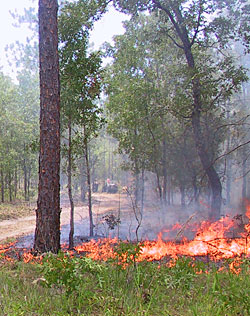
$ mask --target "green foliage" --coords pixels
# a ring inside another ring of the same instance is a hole
[[[20,27],[22,23],[28,23],[34,34],[23,44],[17,42],[6,48],[10,60],[14,60],[14,67],[16,67],[17,77],[18,84],[14,84],[10,79],[1,74],[1,86],[5,80],[5,86],[8,81],[8,88],[0,89],[5,96],[1,97],[0,106],[5,108],[1,110],[3,123],[1,125],[3,130],[0,137],[0,155],[2,158],[1,173],[2,201],[8,197],[11,201],[18,198],[29,200],[32,195],[35,191],[30,184],[36,182],[37,176],[38,160],[37,147],[34,152],[33,144],[39,140],[39,86],[38,63],[38,43],[36,38],[37,32],[37,18],[33,8],[25,9],[24,15],[20,17],[17,13],[12,13],[16,27]],[[18,178],[24,182],[24,185],[18,193],[17,185]]]
[[[66,2],[61,9],[58,23],[60,47],[59,51],[60,61],[61,100],[61,110],[62,128],[64,131],[70,127],[74,130],[71,136],[71,156],[72,162],[78,155],[82,155],[86,144],[88,144],[92,138],[97,136],[104,123],[104,119],[102,115],[101,105],[97,102],[100,96],[101,91],[102,79],[101,56],[99,52],[89,52],[89,33],[93,25],[93,22],[101,16],[99,10],[103,9],[105,12],[105,8],[100,2],[98,7],[96,1],[77,1],[73,3]],[[64,142],[62,153],[66,153],[69,144]],[[67,139],[67,132],[64,134]]]
[[[0,78],[1,95],[0,97],[1,119],[0,138],[1,178],[2,200],[8,197],[10,201],[18,197],[17,186],[17,179],[26,177],[26,182],[37,177],[36,162],[37,154],[31,152],[31,144],[36,138],[38,134],[38,104],[39,98],[38,89],[38,78],[27,69],[19,73],[19,84],[17,85],[12,82],[11,79],[1,73]],[[29,199],[29,193],[23,194],[23,189],[21,193],[22,199],[25,194],[25,199]]]
[[[43,272],[46,280],[46,284],[49,288],[54,285],[65,288],[67,295],[73,292],[83,290],[83,281],[87,273],[92,276],[98,278],[101,274],[105,268],[105,267],[94,261],[86,257],[82,258],[71,258],[70,255],[60,252],[57,256],[50,254],[44,258],[43,263]],[[84,282],[86,291],[88,287],[88,283]],[[99,283],[101,286],[101,278],[99,278]]]
[[[127,265],[136,264],[136,260],[139,256],[143,245],[141,244],[133,244],[126,242],[119,242],[119,243],[114,249],[115,258],[114,260],[117,264],[121,264],[121,267],[123,264]]]
[[[176,289],[181,287],[183,291],[184,290],[187,290],[188,292],[195,283],[195,278],[196,280],[197,276],[195,269],[194,269],[192,260],[188,258],[181,258],[176,261],[174,266],[173,266],[168,274],[166,274],[164,281],[167,288],[174,288]]]
[[[98,15],[98,7],[93,11],[93,5],[95,1],[82,2],[81,0],[74,3],[67,3],[62,7],[59,18],[59,35],[60,47],[59,51],[60,59],[60,72],[62,103],[62,113],[67,119],[71,119],[73,124],[85,126],[85,130],[91,130],[87,134],[89,138],[92,132],[94,133],[98,123],[99,116],[101,112],[100,108],[96,105],[95,100],[99,97],[101,90],[102,69],[101,68],[101,57],[99,52],[95,52],[89,53],[89,33],[94,21]]]
[[[95,262],[88,258],[71,258],[67,255],[61,253],[57,256],[53,255],[47,256],[43,265],[25,264],[18,262],[1,265],[0,280],[0,302],[2,314],[10,316],[33,315],[122,315],[126,316],[141,315],[163,315],[188,316],[199,315],[203,316],[226,315],[231,316],[240,315],[245,316],[249,315],[249,260],[243,261],[242,272],[238,275],[228,272],[218,272],[216,266],[211,264],[209,266],[203,263],[183,258],[178,259],[175,266],[169,268],[165,263],[153,262],[141,262],[123,269],[113,263]],[[208,270],[208,273],[196,274],[200,269]]]
[[[245,311],[249,313],[250,311],[250,299],[248,294],[249,290],[239,287],[238,283],[242,278],[241,274],[237,275],[231,272],[227,273],[221,273],[215,272],[214,274],[208,277],[211,281],[212,285],[209,291],[214,300],[218,305],[218,311],[217,316],[225,309],[230,309],[237,310],[239,307],[239,300],[241,305],[240,308]],[[249,265],[249,260],[243,260],[244,262],[242,265],[243,270],[247,271],[247,265]]]
[[[224,38],[220,35],[224,22],[231,26],[236,15],[228,16],[224,13],[225,20],[219,20],[224,11],[229,8],[239,12],[247,8],[242,0],[242,7],[234,7],[234,3],[229,3],[217,1],[208,2],[202,1],[181,1],[177,2],[139,1],[140,2],[118,0],[114,3],[121,11],[132,14],[130,21],[125,23],[125,35],[115,36],[114,45],[106,45],[106,55],[113,58],[112,64],[107,67],[106,78],[106,83],[108,118],[108,130],[119,142],[119,152],[128,156],[129,160],[127,164],[132,171],[147,170],[155,173],[158,179],[162,179],[167,173],[171,178],[171,182],[185,190],[197,190],[204,178],[201,174],[202,169],[207,174],[211,187],[214,182],[207,171],[209,166],[214,169],[215,173],[220,172],[221,164],[215,162],[222,150],[226,135],[225,112],[225,102],[241,89],[242,82],[247,81],[246,70],[238,64],[237,60],[233,56],[233,51],[229,49],[230,40],[228,34],[240,34],[236,31],[238,23]],[[148,10],[148,14],[141,14],[143,10]]]

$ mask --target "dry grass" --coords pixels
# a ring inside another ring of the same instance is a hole
[[[0,204],[0,221],[14,219],[27,216],[34,215],[34,211],[35,203],[25,202],[17,201],[19,202],[8,203],[4,203]]]

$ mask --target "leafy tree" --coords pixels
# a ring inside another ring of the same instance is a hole
[[[39,137],[39,91],[38,72],[31,73],[33,72],[28,68],[22,70],[18,75],[18,118],[20,126],[19,147],[20,145],[20,166],[23,172],[24,180],[24,196],[27,201],[30,199],[30,187],[31,177],[35,180],[37,179],[37,173],[38,165],[37,167],[38,150],[37,145]]]
[[[239,38],[243,35],[245,47],[249,47],[249,37],[247,21],[249,16],[249,7],[246,1],[242,0],[237,6],[234,1],[205,1],[201,0],[185,1],[165,1],[152,0],[146,1],[118,0],[114,2],[117,7],[125,13],[136,14],[140,11],[148,10],[158,12],[160,19],[163,23],[158,28],[159,32],[166,34],[172,41],[176,48],[182,51],[186,64],[186,92],[185,103],[189,105],[189,114],[192,126],[196,147],[204,170],[208,178],[212,193],[212,197],[210,219],[216,219],[220,217],[222,187],[220,178],[210,157],[202,123],[203,118],[203,114],[215,108],[220,100],[231,95],[235,90],[239,89],[242,81],[247,80],[242,69],[234,65],[231,57],[220,52],[229,42],[233,38]],[[201,52],[205,52],[204,57],[212,62],[210,67],[204,68],[204,59],[201,59]],[[213,60],[211,55],[207,52],[211,51],[218,56]],[[217,75],[210,78],[211,71]]]
[[[80,147],[84,156],[87,174],[89,214],[90,222],[90,236],[93,236],[93,232],[94,226],[93,222],[91,192],[91,182],[89,154],[89,143],[92,137],[97,136],[98,131],[104,122],[101,116],[101,107],[94,101],[99,97],[101,89],[102,72],[101,67],[101,58],[100,53],[96,52],[88,53],[89,45],[89,32],[94,22],[102,13],[102,6],[96,6],[96,1],[88,1],[86,2],[78,1],[73,3],[67,3],[61,10],[59,22],[60,54],[61,86],[62,86],[62,99],[63,119],[68,131],[68,169],[67,167],[69,196],[71,203],[71,229],[69,239],[69,244],[72,249],[73,245],[73,233],[74,235],[73,223],[74,207],[72,193],[72,168],[73,152],[78,153],[73,147]],[[75,130],[74,140],[72,131],[73,127]]]
[[[17,119],[17,113],[16,109],[17,99],[17,86],[12,82],[10,78],[6,76],[2,73],[0,73],[0,102],[1,114],[0,145],[0,153],[1,161],[0,165],[1,185],[1,199],[3,203],[5,200],[5,194],[7,193],[6,189],[8,189],[8,197],[11,202],[13,198],[13,182],[16,168],[18,163],[19,143],[19,127],[20,125]]]
[[[182,136],[186,128],[184,122],[178,123],[182,119],[174,119],[173,115],[180,101],[171,98],[171,86],[175,85],[175,76],[181,81],[181,71],[179,65],[182,61],[181,57],[175,56],[171,46],[167,47],[167,55],[164,40],[156,38],[155,33],[150,29],[158,23],[157,17],[139,15],[139,17],[125,24],[126,31],[124,35],[115,37],[115,46],[107,46],[107,52],[112,56],[114,60],[109,70],[109,76],[107,76],[107,87],[108,99],[107,106],[110,114],[109,129],[113,136],[119,140],[119,151],[128,155],[130,159],[130,169],[134,171],[135,175],[144,170],[152,171],[156,176],[159,197],[165,201],[167,196],[167,184],[170,174],[178,177],[177,170],[183,179],[184,169],[187,165],[180,140],[177,140],[176,128]],[[175,166],[178,160],[180,166]],[[179,158],[175,156],[179,151]],[[193,154],[192,161],[196,160]],[[191,145],[192,141],[186,140]],[[176,162],[171,164],[170,160]]]

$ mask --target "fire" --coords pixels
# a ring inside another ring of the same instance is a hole
[[[216,222],[212,222],[206,221],[202,222],[193,240],[189,240],[185,237],[179,242],[163,240],[162,233],[159,234],[157,241],[145,241],[140,244],[140,252],[136,258],[138,262],[146,260],[149,261],[158,261],[166,257],[171,258],[178,258],[178,256],[186,256],[195,257],[199,256],[204,257],[209,257],[210,260],[216,261],[233,258],[239,258],[244,256],[249,257],[250,255],[250,250],[249,233],[250,223],[246,224],[244,228],[239,231],[235,220],[230,218],[227,216]],[[103,239],[105,240],[94,241],[94,240],[74,248],[80,253],[84,252],[85,255],[95,260],[106,260],[115,256],[114,247],[119,241],[116,239]],[[231,264],[231,268],[235,273],[240,269],[237,269],[237,264]],[[182,229],[181,225],[175,225],[172,229]],[[250,206],[246,216],[250,217]]]
[[[247,211],[243,221],[242,215],[238,215],[233,218],[227,216],[215,222],[203,221],[198,227],[197,223],[191,224],[192,215],[184,225],[177,224],[170,229],[166,229],[159,234],[157,240],[152,241],[148,240],[144,241],[139,244],[139,249],[134,246],[135,252],[132,245],[132,251],[117,252],[117,248],[121,244],[117,238],[112,239],[108,238],[97,240],[99,241],[92,240],[75,247],[74,251],[68,252],[72,257],[77,253],[93,259],[105,261],[118,258],[117,262],[125,266],[129,262],[156,261],[160,261],[165,258],[164,262],[170,267],[174,265],[179,256],[186,256],[194,258],[200,257],[215,261],[222,261],[226,259],[235,259],[230,263],[230,268],[233,273],[240,273],[241,258],[250,257],[250,204],[246,204]],[[22,254],[13,248],[13,244],[0,245],[0,256],[7,261],[12,261],[13,257],[28,263],[33,263],[35,262],[42,263],[43,256],[34,256],[30,250],[22,249]],[[195,237],[191,240],[185,237],[179,238],[183,233],[186,228],[188,232],[195,231]],[[166,233],[172,236],[175,234],[175,239],[169,240],[163,237]],[[67,245],[62,245],[62,249],[65,253]],[[220,266],[220,271],[224,268]],[[201,271],[196,271],[198,275]]]
[[[250,205],[249,201],[246,201],[245,203],[246,211],[246,215],[248,218],[249,220],[250,218]]]
[[[117,238],[112,239],[106,238],[105,239],[96,241],[92,240],[79,246],[75,247],[75,250],[80,253],[84,252],[85,254],[86,252],[86,256],[91,258],[95,260],[103,260],[105,261],[111,258],[114,258],[115,256],[113,248],[118,242]]]

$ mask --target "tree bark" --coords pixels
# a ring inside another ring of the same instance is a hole
[[[90,233],[90,237],[94,236],[94,225],[93,220],[92,203],[92,199],[91,180],[90,167],[89,160],[88,149],[87,138],[85,138],[84,141],[85,163],[86,162],[87,181],[88,193],[88,203],[89,213]]]
[[[163,143],[163,148],[162,161],[163,179],[163,200],[166,205],[167,197],[167,180],[168,176],[167,169],[167,144],[166,139],[164,136]]]
[[[0,173],[1,175],[1,202],[4,203],[5,201],[5,190],[4,175],[2,168]]]
[[[72,154],[71,150],[72,144],[72,137],[71,120],[69,117],[68,127],[69,135],[68,154],[68,191],[70,206],[70,223],[69,242],[69,249],[73,249],[74,245],[74,202],[72,192]]]
[[[14,199],[18,198],[17,197],[17,187],[18,179],[17,170],[17,166],[15,166],[14,175]]]
[[[69,249],[73,249],[74,245],[74,204],[72,192],[72,133],[71,122],[71,118],[69,118],[68,125],[68,130],[69,136],[68,134],[69,139],[68,148],[68,171],[67,169],[68,177],[68,194],[70,202],[70,207],[71,205],[70,212],[70,223],[69,242]]]
[[[8,181],[7,179],[8,183],[9,195],[9,200],[11,203],[13,199],[12,198],[12,177],[11,172],[9,169],[8,176]]]
[[[26,154],[24,154],[23,166],[24,180],[24,191],[25,201],[28,201],[29,200],[28,195],[28,184],[27,167]],[[25,144],[24,146],[24,152],[25,150]]]
[[[34,250],[38,252],[50,252],[57,253],[60,248],[60,180],[59,171],[60,173],[60,106],[59,71],[58,46],[58,38],[57,19],[58,5],[57,0],[39,0],[39,52],[40,74],[40,145],[39,168],[39,174],[38,197],[36,215],[36,222]]]
[[[80,175],[80,183],[81,197],[81,201],[84,202],[86,201],[86,172],[85,159],[83,159],[85,160],[81,162],[80,165],[81,170]]]

